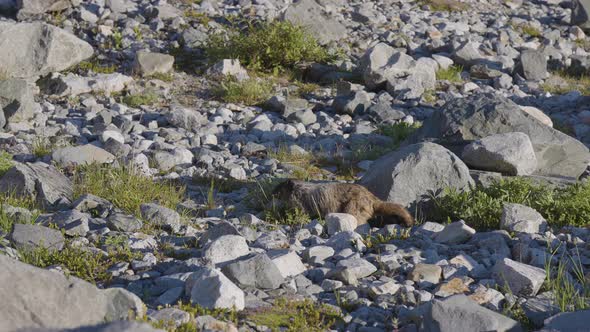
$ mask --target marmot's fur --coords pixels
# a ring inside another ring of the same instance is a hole
[[[357,184],[339,183],[313,183],[295,180],[289,180],[279,185],[273,192],[273,196],[281,201],[288,207],[301,209],[312,217],[323,217],[330,213],[347,213],[355,216],[359,225],[365,224],[370,220],[374,221],[379,227],[388,224],[401,224],[410,228],[414,223],[414,219],[405,207],[399,204],[382,201],[363,186]]]

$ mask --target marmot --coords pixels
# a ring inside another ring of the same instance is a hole
[[[365,224],[370,220],[374,221],[378,227],[388,224],[401,224],[408,228],[414,224],[413,218],[406,208],[399,204],[383,201],[378,198],[365,187],[357,184],[339,183],[314,183],[295,180],[288,180],[277,186],[273,192],[273,196],[284,203],[288,207],[301,209],[312,217],[323,217],[330,213],[347,213],[355,216],[359,225]]]

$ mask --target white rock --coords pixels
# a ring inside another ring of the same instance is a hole
[[[461,221],[454,222],[448,225],[440,232],[436,233],[434,240],[439,243],[449,244],[450,245],[463,243],[470,239],[472,235],[476,233],[475,229],[471,228],[470,226],[466,225],[464,221],[460,220]]]
[[[535,210],[527,206],[519,204],[513,204],[508,203],[504,204],[501,218],[500,227],[508,231],[527,233],[543,233],[547,227],[547,221]]]
[[[293,251],[280,251],[275,253],[269,252],[269,255],[273,263],[275,264],[283,278],[292,277],[300,274],[306,271],[305,267],[297,253]]]
[[[544,269],[539,268],[522,263],[506,258],[497,261],[492,270],[492,274],[497,283],[499,284],[508,286],[513,294],[521,296],[532,296],[536,295],[545,280],[546,274]]]
[[[245,295],[243,291],[218,270],[207,268],[202,268],[198,271],[193,273],[187,278],[185,285],[185,293],[189,296],[192,303],[197,304],[209,309],[221,308],[243,310],[245,306]]]
[[[211,263],[216,264],[226,262],[247,255],[250,251],[245,238],[238,235],[224,235],[208,244],[204,251],[204,258],[208,259]]]
[[[358,222],[356,218],[352,215],[344,213],[328,213],[325,218],[326,223],[327,231],[329,235],[333,235],[340,232],[347,231],[353,231],[356,229]]]

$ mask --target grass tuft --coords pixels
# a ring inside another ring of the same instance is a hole
[[[469,9],[469,5],[465,3],[459,1],[453,0],[420,0],[419,3],[421,5],[428,5],[431,11],[444,12],[456,12],[463,11]]]
[[[504,203],[516,203],[528,206],[536,210],[547,220],[550,225],[557,226],[571,225],[581,227],[587,226],[590,222],[590,183],[579,183],[563,188],[552,188],[547,186],[534,184],[529,180],[518,178],[497,181],[486,188],[479,186],[468,192],[460,192],[456,190],[447,188],[440,196],[434,197],[435,211],[433,215],[440,221],[457,220],[461,219],[471,226],[479,230],[498,229]]]
[[[149,177],[140,174],[132,167],[127,166],[115,167],[103,165],[92,164],[87,166],[82,166],[78,168],[75,178],[74,194],[76,198],[88,193],[106,199],[125,212],[140,217],[140,207],[141,203],[157,202],[161,205],[169,208],[175,210],[178,204],[183,201],[185,191],[184,187],[175,185],[169,182],[158,182]]]
[[[340,318],[340,313],[335,309],[329,306],[322,304],[317,304],[310,300],[298,301],[290,301],[279,297],[275,302],[273,306],[268,308],[262,308],[248,316],[248,320],[260,326],[265,326],[274,331],[304,331],[317,332],[329,330]]]
[[[451,66],[446,69],[440,69],[436,71],[436,79],[439,80],[445,80],[449,81],[453,83],[460,83],[464,81],[461,77],[461,73],[463,72],[463,67],[461,66],[453,66],[455,65]]]
[[[266,101],[271,97],[273,90],[273,84],[269,81],[257,78],[251,78],[240,82],[234,79],[228,78],[219,83],[212,91],[214,96],[215,96],[224,102],[231,103],[237,103],[250,106],[259,104]]]
[[[556,95],[566,94],[572,91],[578,91],[584,95],[590,95],[590,77],[584,75],[580,75],[580,73],[572,73],[571,70],[560,70],[552,73],[552,78],[548,79],[542,84],[540,86],[543,91]]]
[[[249,22],[243,30],[234,29],[227,34],[214,34],[210,36],[206,52],[210,60],[214,62],[224,59],[239,59],[241,63],[253,70],[258,71],[272,72],[276,74],[287,69],[292,69],[298,64],[304,62],[317,62],[324,63],[332,61],[335,57],[329,54],[327,50],[319,44],[315,37],[304,28],[285,21],[274,21],[269,23],[264,22],[257,24]]]
[[[0,177],[1,177],[13,166],[12,159],[13,161],[13,156],[9,153],[5,151],[0,151]]]
[[[157,94],[153,92],[146,92],[141,94],[128,95],[122,98],[122,102],[129,106],[133,108],[137,108],[143,105],[150,106],[156,104],[159,98]]]

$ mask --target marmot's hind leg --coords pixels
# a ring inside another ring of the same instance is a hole
[[[383,225],[390,224],[400,224],[406,227],[411,227],[414,223],[414,219],[406,208],[399,204],[388,202],[381,202],[375,202],[373,206],[374,210],[374,217],[380,221]]]

